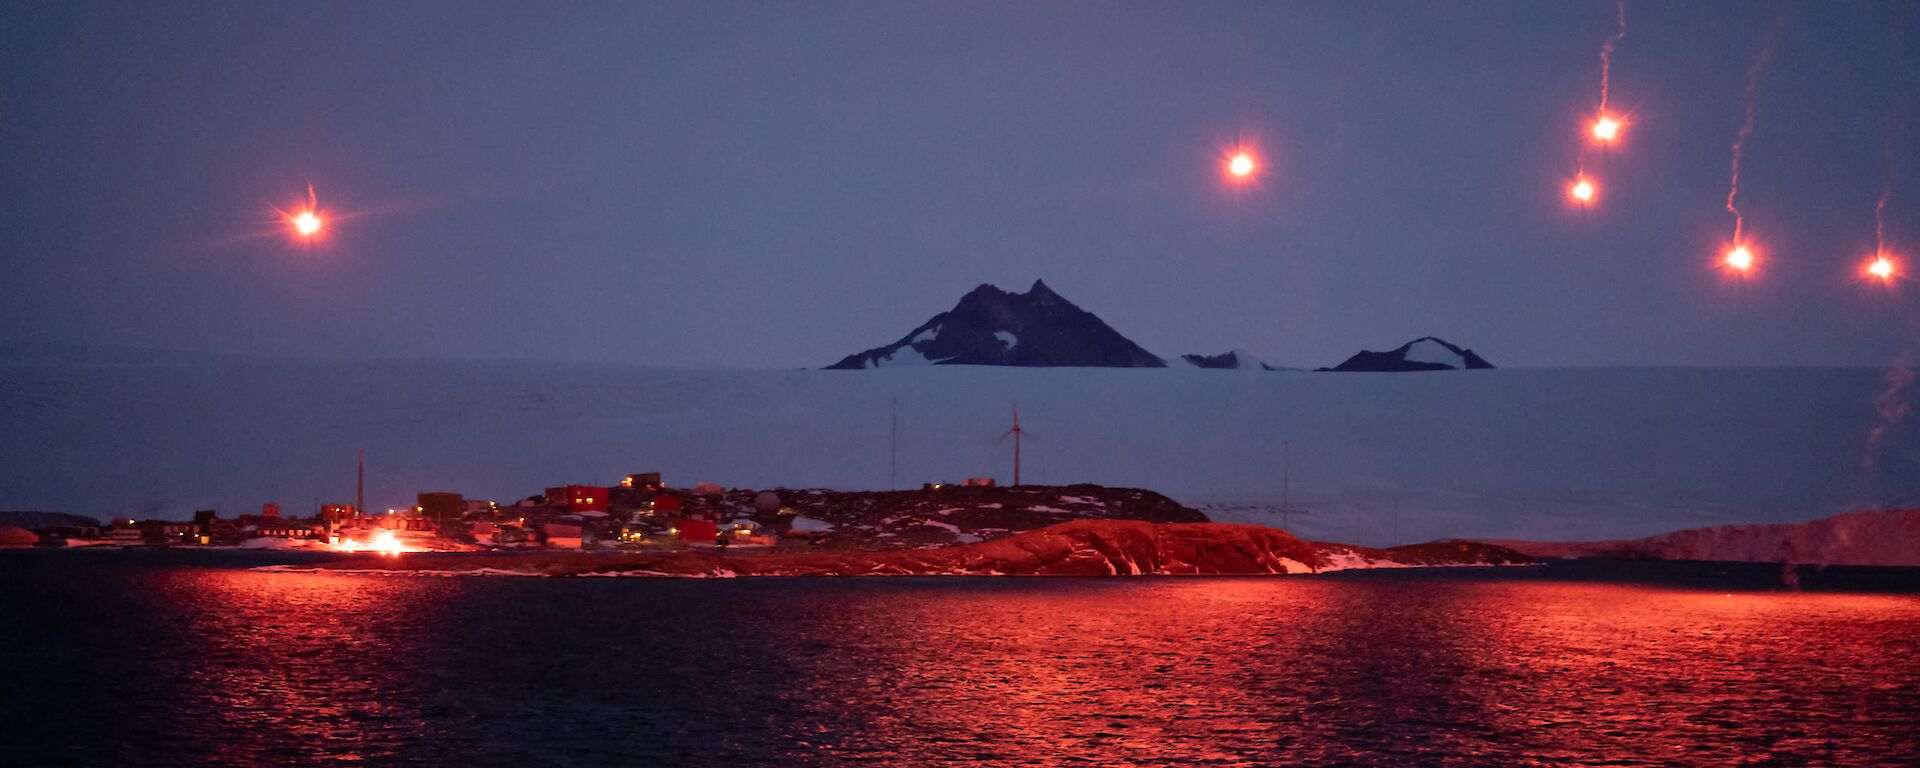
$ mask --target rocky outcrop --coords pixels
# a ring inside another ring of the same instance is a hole
[[[1027,293],[1010,293],[985,283],[967,294],[949,311],[938,314],[894,343],[847,356],[827,369],[857,369],[919,365],[984,365],[1038,367],[1078,366],[1085,367],[1164,367],[1165,363],[1113,329],[1097,316],[1074,305],[1037,280]]]
[[[1409,342],[1395,349],[1383,352],[1361,351],[1335,367],[1317,369],[1321,371],[1352,372],[1402,372],[1475,369],[1490,369],[1494,366],[1469,349],[1462,348],[1439,338],[1429,336]]]
[[[0,548],[27,547],[32,547],[39,541],[39,537],[33,532],[23,528],[12,526],[0,526]]]
[[[11,526],[33,530],[67,527],[101,527],[100,521],[87,516],[58,512],[30,511],[0,511],[0,526]]]
[[[503,556],[437,556],[363,557],[307,567],[271,566],[274,570],[308,570],[518,574],[554,576],[627,575],[702,577],[753,576],[964,575],[1088,576],[1301,574],[1358,568],[1524,564],[1532,559],[1509,550],[1480,543],[1451,542],[1383,550],[1304,541],[1274,528],[1216,523],[1154,523],[1113,520],[1079,520],[981,543],[926,549],[873,552],[804,552],[736,555],[690,551],[622,554],[556,553]]]
[[[1189,354],[1167,360],[1169,367],[1178,367],[1187,366],[1206,369],[1230,370],[1267,371],[1283,370],[1265,363],[1244,349],[1235,349],[1228,352],[1214,355]]]

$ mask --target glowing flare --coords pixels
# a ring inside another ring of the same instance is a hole
[[[422,551],[420,549],[406,544],[391,530],[382,530],[375,533],[364,542],[344,538],[334,545],[335,550],[345,552],[376,552],[387,555],[397,555],[404,552]]]
[[[1728,267],[1742,273],[1751,270],[1755,262],[1755,257],[1751,250],[1745,245],[1737,245],[1728,251],[1723,258],[1723,263]]]
[[[310,237],[316,234],[321,230],[323,223],[320,217],[312,211],[302,211],[290,218],[297,233],[304,237]]]
[[[389,555],[397,555],[407,549],[399,540],[396,534],[389,530],[383,530],[376,534],[371,541],[368,548]]]
[[[307,200],[291,209],[283,210],[276,206],[272,209],[279,215],[296,239],[308,241],[315,241],[321,238],[327,222],[322,213],[312,186],[309,184]]]
[[[1231,157],[1227,166],[1228,173],[1237,178],[1249,178],[1256,169],[1255,159],[1248,152],[1240,152]]]
[[[1593,124],[1591,129],[1593,137],[1602,142],[1612,142],[1617,138],[1623,126],[1619,120],[1602,114]]]
[[[1580,178],[1569,189],[1569,195],[1575,200],[1581,203],[1588,203],[1593,201],[1597,191],[1593,183],[1584,178]]]
[[[1865,272],[1871,277],[1879,280],[1884,283],[1890,283],[1896,274],[1897,270],[1896,265],[1888,256],[1880,254],[1865,266]]]

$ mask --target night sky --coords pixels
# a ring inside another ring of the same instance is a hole
[[[1023,290],[1037,277],[1160,356],[1244,347],[1272,363],[1314,367],[1432,333],[1474,348],[1500,366],[1887,364],[1913,344],[1920,281],[1885,289],[1860,280],[1860,263],[1874,248],[1874,204],[1889,179],[1888,246],[1920,256],[1920,20],[1916,3],[1631,2],[1613,70],[1613,105],[1631,115],[1623,143],[1588,164],[1603,181],[1601,202],[1583,215],[1564,196],[1599,89],[1599,49],[1616,25],[1612,1],[1573,2],[1132,4],[1030,3],[0,3],[0,340],[218,351],[291,357],[553,359],[735,367],[812,367],[894,340],[983,281]],[[1754,278],[1734,280],[1713,264],[1733,230],[1726,202],[1730,144],[1743,118],[1748,67],[1779,24],[1741,176],[1748,231],[1765,259]],[[271,207],[298,203],[309,183],[335,217],[321,246],[293,246]],[[1222,179],[1223,152],[1244,140],[1264,158],[1259,186],[1240,189]]]

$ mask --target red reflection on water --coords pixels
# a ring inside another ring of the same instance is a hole
[[[963,758],[1026,764],[1081,758],[1091,764],[1221,763],[1486,764],[1521,756],[1542,765],[1606,761],[1627,765],[1720,765],[1739,755],[1844,766],[1845,749],[1906,739],[1920,687],[1913,633],[1920,602],[1910,597],[1790,594],[1717,594],[1627,586],[1543,583],[1367,583],[1304,579],[1166,579],[1066,592],[1047,589],[888,599],[844,609],[829,623],[877,630],[849,632],[853,645],[812,652],[787,698],[795,707],[821,701],[858,702],[859,718],[825,710],[793,736],[809,749],[847,756],[881,754],[907,765]],[[1853,713],[1848,722],[1806,717],[1809,711]],[[1905,705],[1863,711],[1874,700]]]
[[[199,640],[204,664],[198,669],[214,678],[196,683],[213,694],[204,714],[251,738],[204,745],[216,756],[243,764],[310,762],[314,760],[355,761],[393,754],[419,730],[423,717],[420,687],[433,683],[410,678],[400,656],[432,652],[432,648],[406,647],[393,641],[415,632],[420,609],[459,586],[453,580],[219,570],[184,572],[178,588],[195,592],[194,599],[178,601]]]
[[[196,676],[164,723],[200,734],[211,759],[237,764],[304,764],[347,761],[449,764],[1033,764],[1674,765],[1770,764],[1852,766],[1920,758],[1910,725],[1920,701],[1920,598],[1711,592],[1587,583],[1312,578],[835,580],[498,580],[189,570],[171,577],[167,604],[179,609],[195,656],[178,674]]]

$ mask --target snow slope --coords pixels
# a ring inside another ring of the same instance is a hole
[[[1188,354],[1166,359],[1168,367],[1186,367],[1221,370],[1272,371],[1281,369],[1268,365],[1246,350],[1237,348],[1228,352],[1215,355]]]
[[[736,487],[888,488],[890,402],[899,401],[898,484],[982,476],[1011,479],[1012,445],[995,441],[1020,405],[1026,478],[1041,483],[1087,482],[1158,490],[1225,521],[1278,524],[1282,491],[1281,440],[1291,442],[1291,528],[1307,538],[1380,545],[1453,537],[1552,540],[1636,538],[1687,527],[1798,521],[1852,510],[1909,506],[1920,497],[1920,433],[1911,421],[1886,430],[1874,471],[1862,467],[1884,374],[1873,369],[1499,369],[1468,376],[1364,376],[1279,372],[1254,377],[1209,370],[933,366],[875,371],[671,370],[619,365],[449,362],[326,363],[195,357],[126,361],[42,356],[0,364],[0,508],[186,518],[198,507],[239,513],[275,497],[290,514],[352,498],[355,449],[366,448],[368,506],[411,506],[416,491],[447,490],[505,502],[566,482],[612,483],[625,473],[658,470],[675,486],[706,480]]]
[[[1798,524],[1736,525],[1688,529],[1630,541],[1542,542],[1493,541],[1489,542],[1537,557],[1620,558],[1738,562],[1804,563],[1829,565],[1920,566],[1920,508],[1853,512]]]

